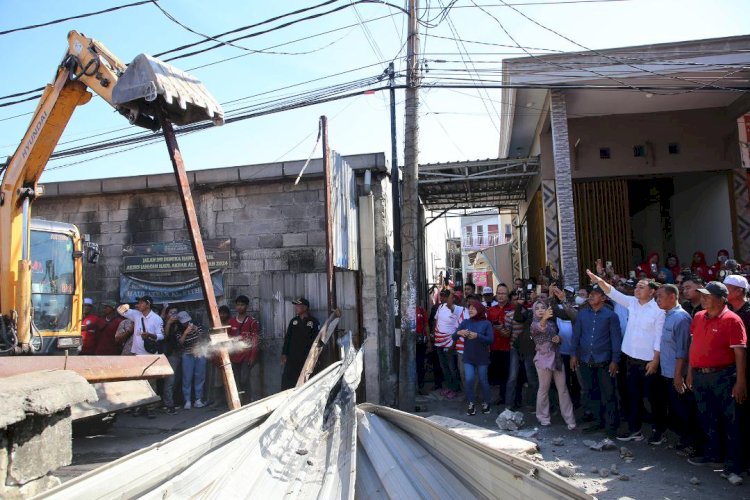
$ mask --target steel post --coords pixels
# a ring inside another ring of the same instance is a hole
[[[191,240],[195,261],[207,311],[211,322],[211,336],[217,335],[226,336],[226,328],[221,323],[206,255],[190,188],[182,157],[171,122],[166,117],[164,113],[160,113],[159,118],[177,181],[180,198],[186,218],[188,232]],[[226,348],[220,347],[218,352],[221,360],[222,372],[227,402],[230,409],[236,409],[241,406],[229,356]]]

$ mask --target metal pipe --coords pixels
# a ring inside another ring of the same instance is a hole
[[[187,223],[187,228],[191,241],[199,279],[204,298],[205,305],[211,322],[211,339],[226,338],[226,327],[222,325],[218,313],[218,309],[202,238],[190,188],[182,157],[171,122],[167,118],[164,112],[160,110],[159,117],[167,147],[176,177],[180,198]],[[219,347],[219,353],[227,402],[230,409],[236,409],[241,406],[229,356],[225,347]]]

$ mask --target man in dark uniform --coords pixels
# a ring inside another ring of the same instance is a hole
[[[285,337],[282,351],[281,362],[284,367],[282,378],[282,390],[295,387],[301,371],[320,328],[318,320],[309,314],[309,301],[301,297],[291,302],[295,305],[296,316],[289,323]]]

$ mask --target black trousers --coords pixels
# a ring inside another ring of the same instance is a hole
[[[586,408],[603,427],[610,433],[616,433],[619,427],[620,421],[617,409],[617,397],[615,391],[615,379],[610,376],[608,367],[609,363],[580,363],[579,368],[586,396]]]
[[[668,402],[660,395],[664,393],[661,387],[663,377],[658,373],[646,376],[646,362],[628,357],[627,378],[629,405],[627,419],[630,433],[640,431],[643,423],[643,398],[648,398],[651,407],[652,427],[654,432],[664,432],[666,428],[667,407]]]

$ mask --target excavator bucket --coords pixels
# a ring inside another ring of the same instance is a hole
[[[135,124],[153,128],[146,123],[139,123],[140,119],[157,117],[157,107],[161,108],[170,122],[179,125],[186,125],[211,119],[217,125],[222,125],[224,121],[223,111],[220,105],[206,89],[200,80],[159,60],[145,54],[140,54],[131,63],[119,78],[112,92],[113,104],[120,108],[127,108],[130,112],[130,121]]]

